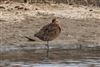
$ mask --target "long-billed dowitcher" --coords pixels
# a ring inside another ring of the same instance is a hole
[[[61,32],[61,27],[60,27],[56,18],[52,19],[52,22],[46,25],[41,29],[39,29],[41,30],[34,35],[34,36],[38,38],[43,41],[46,41],[48,43],[46,44],[47,50],[47,59],[49,56],[49,41],[51,41],[58,37]]]

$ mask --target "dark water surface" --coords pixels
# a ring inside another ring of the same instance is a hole
[[[48,60],[44,60],[43,57],[44,59],[46,55],[46,51],[43,47],[43,49],[38,48],[40,47],[36,48],[28,47],[19,48],[18,46],[18,48],[11,46],[13,47],[9,47],[5,46],[7,47],[1,47],[0,52],[0,67],[100,67],[100,50],[98,49],[89,49],[91,48],[85,49],[80,49],[82,50],[78,49],[53,49],[53,47],[51,51],[51,48],[49,53],[50,59]]]
[[[85,59],[71,60],[72,59],[68,60],[66,58],[66,60],[54,62],[53,62],[48,61],[50,62],[41,61],[40,63],[32,63],[32,61],[30,62],[31,61],[27,62],[29,61],[25,62],[21,61],[15,62],[14,61],[12,62],[8,61],[10,60],[0,61],[0,67],[3,67],[1,66],[6,67],[100,67],[100,58],[95,58],[93,59]]]

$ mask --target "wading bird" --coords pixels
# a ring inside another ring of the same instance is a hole
[[[43,41],[46,41],[48,43],[46,44],[47,50],[47,56],[46,56],[48,59],[49,55],[49,41],[51,41],[58,37],[61,32],[61,27],[60,27],[56,18],[52,19],[52,22],[46,25],[41,29],[40,30],[40,31],[33,35]]]

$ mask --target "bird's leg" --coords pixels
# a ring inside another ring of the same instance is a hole
[[[49,58],[49,42],[48,40],[46,45],[47,47],[47,53],[46,57]]]
[[[80,51],[82,48],[82,44],[80,44],[79,47]]]

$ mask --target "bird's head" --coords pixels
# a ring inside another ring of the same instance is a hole
[[[52,23],[57,23],[57,21],[58,23],[57,18],[53,18],[55,19],[52,19]]]

